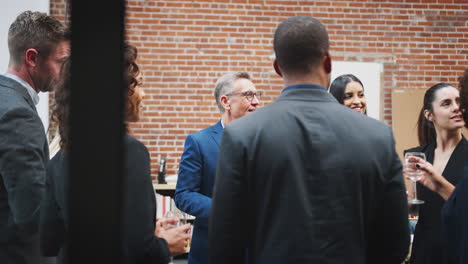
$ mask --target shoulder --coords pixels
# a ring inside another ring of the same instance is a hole
[[[217,127],[222,125],[219,122],[214,125],[203,129],[194,133],[188,135],[187,137],[196,141],[202,140],[207,137],[211,135],[213,133],[219,128]],[[222,126],[220,130],[221,132],[222,130]]]
[[[460,144],[464,149],[467,148],[468,148],[468,140],[465,140],[467,139],[463,136],[462,140],[461,140]]]
[[[0,87],[0,115],[2,115],[9,112],[18,113],[35,113],[35,112],[32,107],[28,104],[24,98],[18,94],[13,90],[8,88]]]
[[[149,155],[149,153],[146,147],[142,142],[135,138],[131,136],[126,135],[124,140],[125,144],[125,146],[127,149],[127,153],[133,153],[131,154],[138,153],[143,153]]]

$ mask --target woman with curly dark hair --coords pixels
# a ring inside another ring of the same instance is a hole
[[[415,158],[419,165],[426,173],[424,177],[419,182],[439,197],[444,202],[441,211],[442,216],[441,220],[442,230],[442,244],[447,254],[447,258],[445,263],[454,264],[468,263],[468,165],[468,151],[464,150],[460,156],[461,170],[457,172],[458,183],[451,182],[447,179],[446,170],[442,173],[438,170],[429,162]],[[459,78],[460,98],[460,102],[465,122],[465,126],[468,126],[467,110],[468,104],[468,67],[463,76]],[[440,218],[440,214],[435,216]]]
[[[125,156],[126,181],[124,215],[124,241],[122,241],[122,249],[126,258],[124,263],[168,263],[171,255],[185,253],[189,234],[190,225],[181,226],[166,230],[162,228],[163,223],[155,219],[156,205],[150,172],[150,160],[147,148],[138,140],[126,134],[124,141],[126,151]],[[58,120],[61,150],[48,164],[46,182],[46,194],[41,207],[41,250],[45,256],[58,256],[58,263],[67,263],[66,241],[68,206],[66,202],[67,177],[68,169],[67,155],[70,141],[69,134],[70,97],[71,85],[71,63],[69,59],[63,66],[60,81],[55,91],[55,98],[56,104],[53,109],[53,116]],[[125,109],[125,123],[139,121],[142,99],[144,94],[141,88],[141,76],[139,68],[136,63],[137,53],[136,48],[130,45],[124,45],[124,80],[128,86],[128,96]]]

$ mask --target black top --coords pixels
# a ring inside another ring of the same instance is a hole
[[[169,262],[170,258],[168,246],[165,240],[154,236],[156,207],[154,191],[150,174],[150,162],[148,150],[142,143],[128,135],[125,139],[126,155],[126,169],[127,175],[124,193],[126,193],[124,215],[124,238],[122,249],[126,258],[125,263],[148,263],[165,264]],[[68,163],[61,150],[49,163],[47,169],[46,194],[42,204],[41,213],[40,237],[42,253],[47,256],[59,256],[58,263],[66,263],[67,258],[65,233],[67,229],[68,203],[66,203]],[[87,191],[83,190],[83,196]]]
[[[468,167],[465,165],[463,176],[453,193],[445,203],[442,209],[442,219],[444,231],[444,240],[448,246],[448,257],[449,259],[448,263],[453,264],[463,264],[468,263]]]
[[[444,244],[442,237],[442,231],[441,210],[445,201],[440,195],[430,190],[418,183],[417,186],[417,194],[419,199],[426,202],[420,206],[418,222],[416,226],[412,249],[412,254],[410,263],[415,264],[444,264],[448,263],[447,245]],[[468,150],[468,141],[463,138],[453,152],[442,174],[448,181],[454,185],[458,183],[463,173],[464,162],[466,159],[466,154]],[[424,152],[428,162],[433,163],[434,159],[434,153],[436,146],[436,142],[430,144],[406,150],[405,152]]]

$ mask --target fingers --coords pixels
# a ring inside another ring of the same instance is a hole
[[[190,230],[191,226],[190,224],[185,224],[185,225],[178,227],[181,231],[186,233]]]

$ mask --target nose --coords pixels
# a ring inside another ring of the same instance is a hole
[[[360,104],[361,104],[361,100],[358,96],[354,96],[352,102],[352,103],[357,105]]]
[[[453,105],[453,111],[456,112],[460,111],[460,104],[457,102],[456,101]]]
[[[258,105],[259,104],[259,100],[257,96],[255,94],[251,102],[251,105]]]

